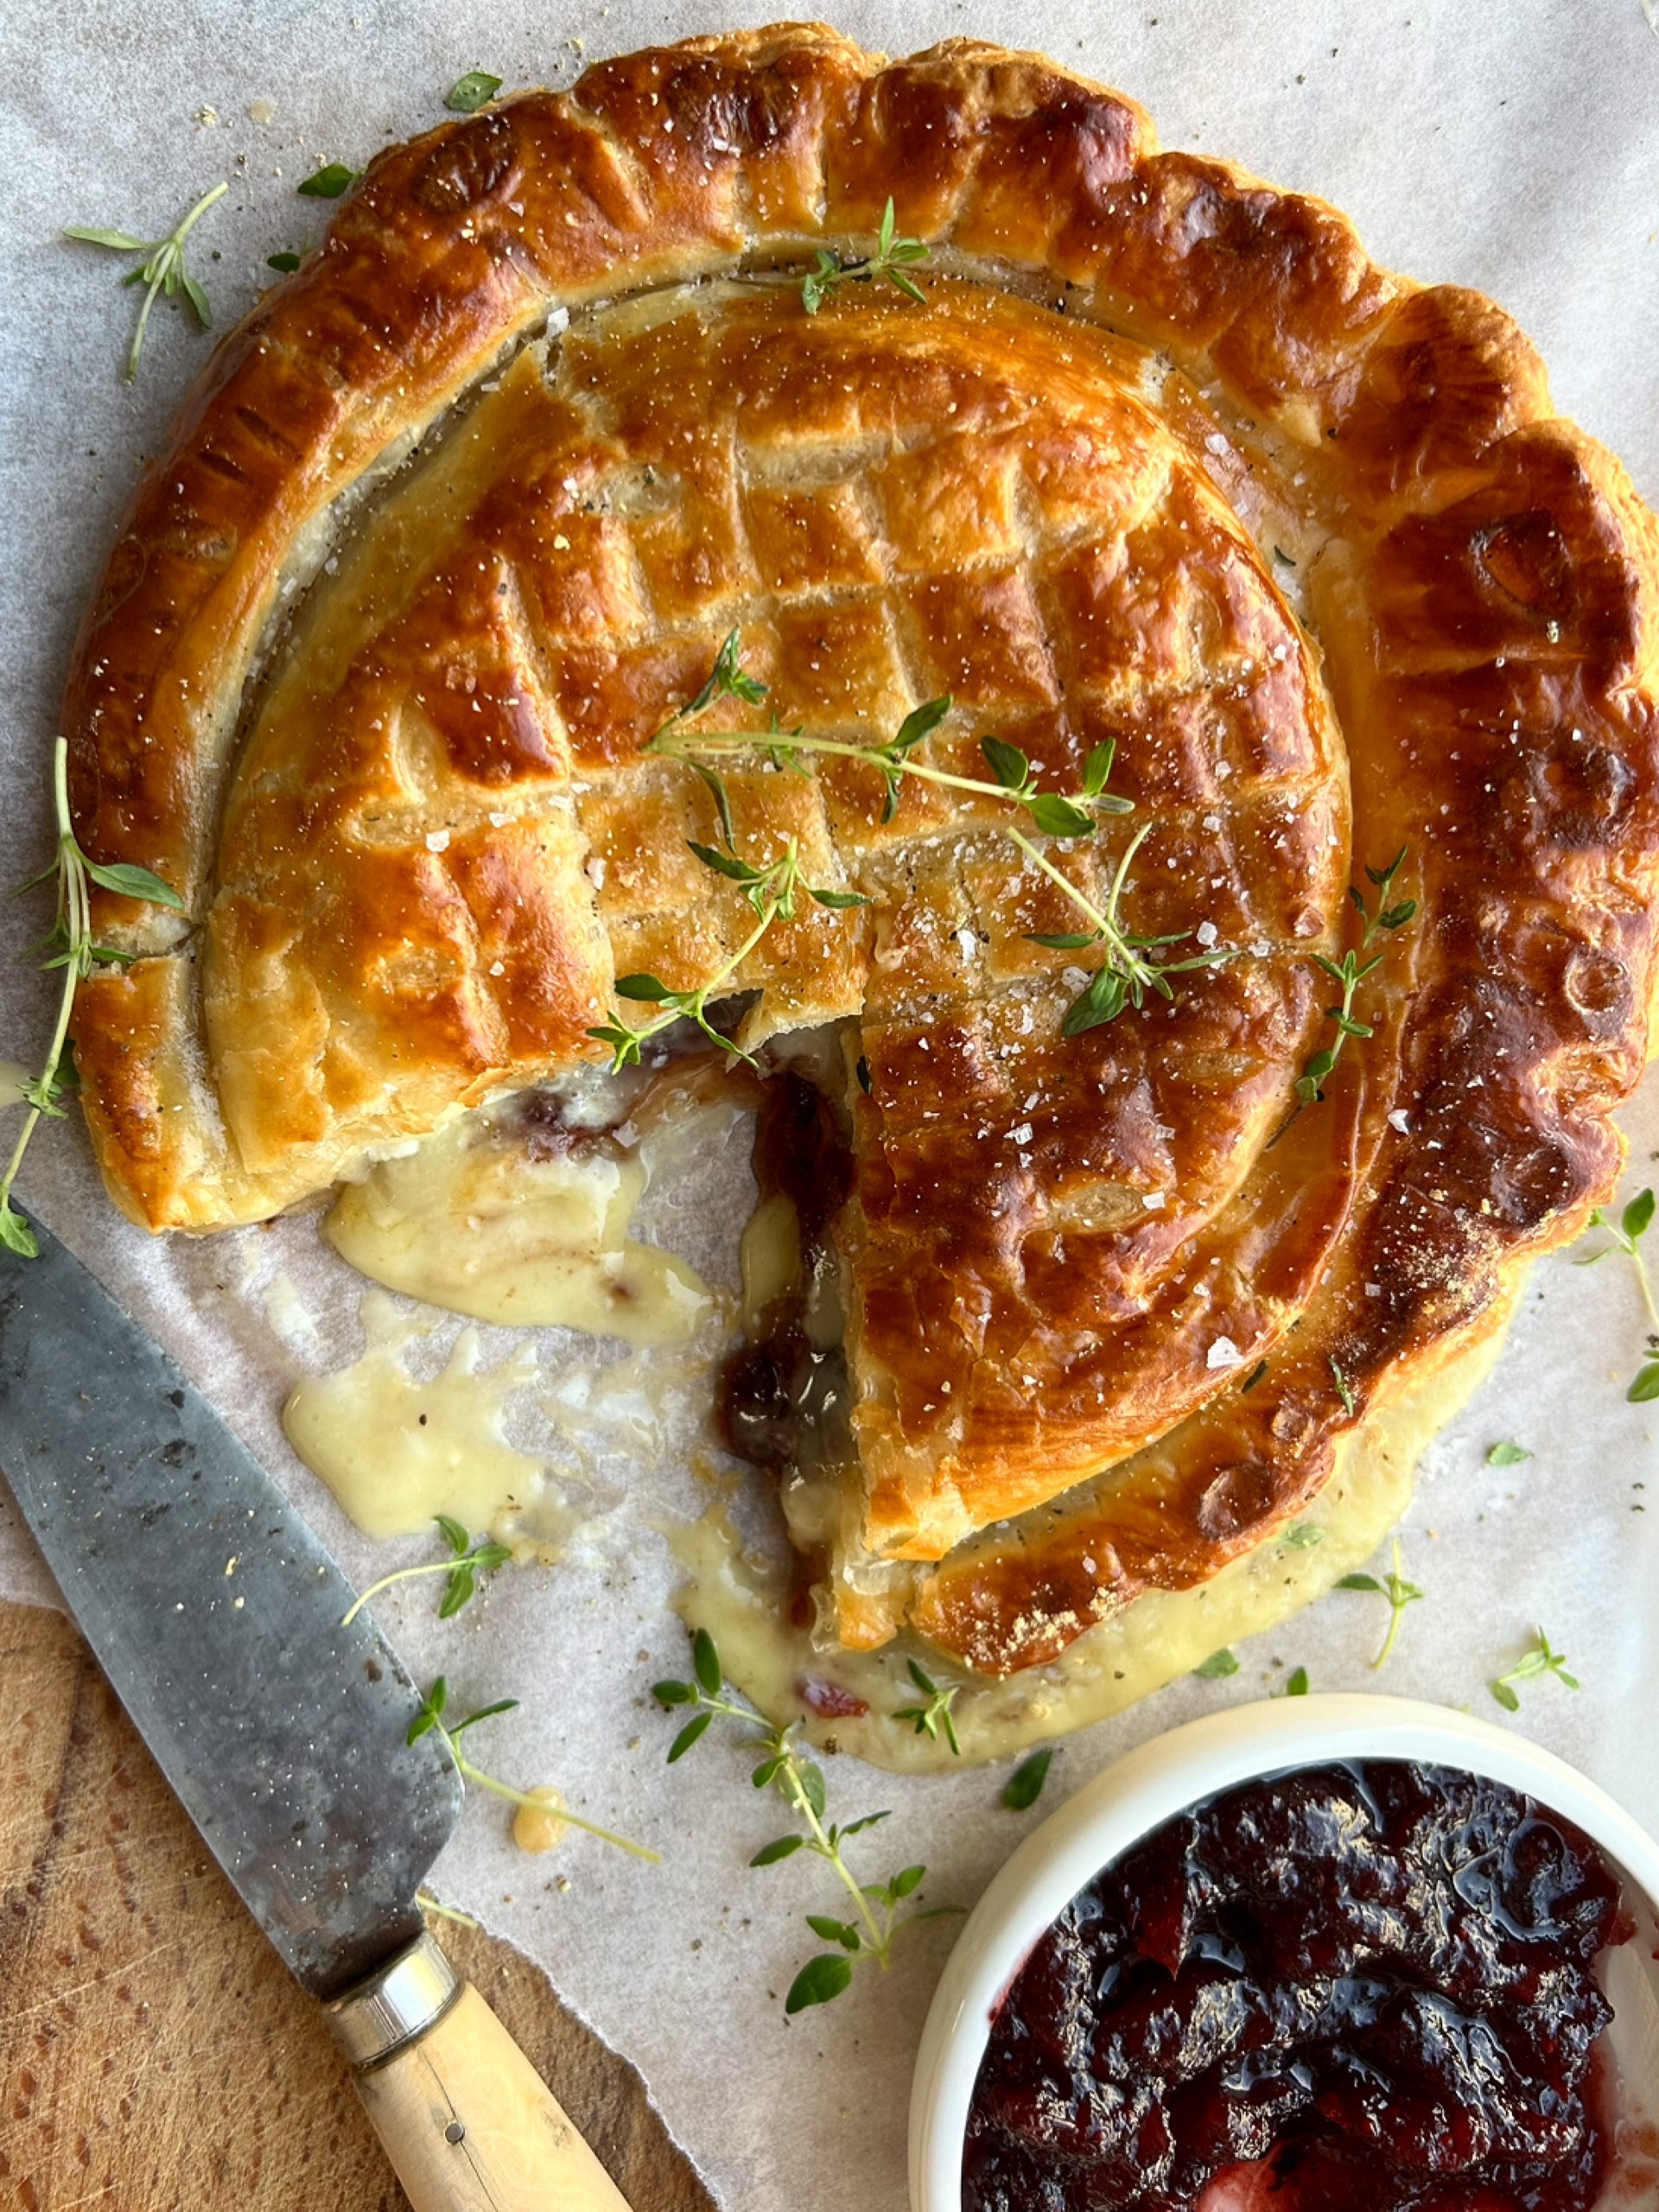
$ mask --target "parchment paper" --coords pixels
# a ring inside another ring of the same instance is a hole
[[[577,1806],[663,1850],[656,1870],[578,1840],[546,1861],[515,1853],[495,1807],[474,1803],[433,1885],[542,1961],[565,1998],[632,2059],[724,2203],[747,2212],[899,2212],[908,2070],[922,2015],[950,1939],[945,1922],[833,2007],[785,2023],[779,1998],[810,1944],[798,1914],[829,1908],[822,1867],[747,1872],[747,1856],[779,1826],[732,1751],[712,1740],[671,1774],[649,1681],[685,1662],[659,1521],[707,1502],[694,1475],[696,1390],[661,1434],[613,1385],[586,1416],[601,1504],[569,1565],[508,1575],[449,1629],[433,1623],[430,1584],[380,1615],[417,1674],[447,1670],[460,1698],[521,1697],[487,1746],[498,1771],[563,1786]],[[45,766],[71,631],[131,485],[207,347],[175,310],[157,310],[137,385],[118,381],[136,303],[111,257],[58,241],[70,221],[162,233],[215,180],[233,188],[197,232],[195,262],[226,327],[267,280],[264,256],[313,238],[328,212],[293,190],[322,160],[352,162],[438,118],[443,89],[475,66],[516,83],[568,81],[588,58],[652,40],[766,18],[765,9],[613,3],[585,11],[503,0],[179,1],[65,9],[59,0],[13,0],[0,31],[0,173],[6,180],[0,453],[0,883],[30,874],[47,852]],[[1542,347],[1560,406],[1622,453],[1647,499],[1659,501],[1659,42],[1638,0],[1148,0],[1135,5],[845,0],[840,24],[868,44],[903,52],[956,32],[1036,45],[1142,99],[1168,142],[1223,154],[1344,207],[1379,257],[1422,277],[1476,284],[1510,308]],[[1634,1280],[1618,1259],[1586,1273],[1561,1257],[1541,1266],[1492,1381],[1434,1448],[1405,1533],[1407,1571],[1425,1586],[1381,1686],[1499,1715],[1484,1685],[1542,1623],[1585,1686],[1528,1685],[1516,1725],[1577,1761],[1650,1824],[1659,1821],[1659,1470],[1655,1410],[1624,1402],[1645,1327]],[[313,1217],[199,1244],[152,1243],[112,1215],[73,1122],[36,1140],[23,1192],[215,1397],[359,1580],[423,1553],[361,1540],[286,1449],[276,1413],[299,1368],[352,1352],[354,1300],[318,1273]],[[1043,1809],[1131,1743],[1205,1708],[1260,1694],[1305,1663],[1317,1688],[1370,1688],[1378,1602],[1340,1594],[1245,1651],[1230,1682],[1183,1682],[1064,1749]],[[830,1766],[838,1811],[894,1810],[878,1861],[926,1859],[936,1897],[969,1904],[1029,1823],[1001,1809],[990,1771],[903,1784],[842,1760]],[[0,1056],[35,1061],[49,1001],[27,952],[43,917],[33,900],[0,912]],[[660,1212],[658,1230],[730,1281],[731,1238],[699,1239],[714,1214],[704,1190]],[[51,1602],[51,1587],[0,1495],[0,1594]],[[1659,1090],[1651,1084],[1626,1115],[1634,1190],[1659,1160]],[[284,1343],[262,1288],[286,1274],[300,1285],[323,1334]],[[741,1141],[706,1171],[728,1192],[742,1183]],[[1532,1452],[1521,1466],[1488,1467],[1486,1449],[1510,1438]],[[544,1357],[593,1368],[592,1350],[550,1340]]]

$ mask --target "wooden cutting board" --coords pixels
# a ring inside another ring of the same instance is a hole
[[[71,1624],[52,1611],[0,1605],[0,2212],[63,2212],[92,2205],[117,2212],[405,2212],[405,2203],[319,2014],[287,1974],[196,1835]],[[563,2009],[542,1973],[505,1943],[446,1922],[439,1931],[448,1955],[481,1989],[639,2212],[713,2212],[713,2202],[650,2106],[639,2075]]]

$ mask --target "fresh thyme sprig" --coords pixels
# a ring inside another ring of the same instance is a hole
[[[898,1709],[893,1718],[911,1722],[917,1735],[925,1734],[936,1742],[943,1735],[954,1756],[960,1758],[960,1749],[951,1711],[961,1685],[938,1687],[914,1658],[907,1662],[910,1678],[927,1700],[926,1705]]]
[[[889,196],[878,231],[876,252],[868,258],[843,264],[836,254],[819,248],[816,266],[802,281],[802,302],[808,315],[817,313],[824,300],[844,283],[886,280],[916,303],[925,304],[925,296],[913,280],[904,273],[906,266],[926,259],[930,248],[918,238],[897,236],[894,202]]]
[[[1108,740],[1090,753],[1079,791],[1071,795],[1039,791],[1031,762],[1020,748],[992,736],[982,741],[982,749],[995,780],[962,776],[913,757],[953,709],[951,695],[942,695],[913,709],[886,743],[869,745],[808,736],[800,728],[753,730],[684,729],[683,725],[721,691],[699,696],[645,742],[643,751],[682,761],[699,773],[715,797],[724,823],[730,814],[721,779],[706,757],[724,758],[760,752],[775,766],[804,776],[809,755],[848,759],[877,769],[886,782],[885,823],[894,817],[902,779],[907,776],[938,787],[1011,802],[1026,810],[1040,834],[1068,840],[1093,835],[1098,814],[1128,814],[1135,803],[1104,789],[1112,768],[1116,743]],[[766,687],[736,666],[737,632],[732,632],[722,644],[717,668],[727,663],[724,692],[758,704]]]
[[[118,252],[143,254],[145,259],[121,281],[125,287],[143,283],[146,289],[125,367],[125,382],[132,382],[137,372],[150,313],[158,295],[171,298],[184,294],[202,331],[212,327],[211,309],[201,284],[185,267],[184,251],[188,234],[204,213],[228,191],[228,184],[221,181],[201,197],[166,238],[147,242],[122,231],[85,226],[69,226],[62,233],[66,238]]]
[[[60,736],[54,747],[53,787],[58,849],[49,866],[18,888],[18,895],[55,878],[57,898],[54,924],[43,943],[48,953],[42,967],[63,971],[58,1014],[40,1077],[24,1086],[22,1096],[29,1110],[0,1180],[0,1243],[23,1258],[35,1257],[38,1247],[31,1229],[11,1205],[11,1192],[31,1137],[42,1117],[62,1118],[61,1100],[74,1085],[68,1052],[70,1020],[77,986],[98,967],[128,964],[135,956],[95,942],[91,932],[90,885],[93,883],[118,894],[182,912],[184,902],[172,887],[148,869],[130,863],[97,863],[86,855],[75,836],[69,810],[67,741]]]
[[[1403,1578],[1400,1542],[1396,1537],[1392,1542],[1392,1569],[1382,1580],[1363,1572],[1344,1576],[1336,1585],[1337,1588],[1383,1595],[1390,1606],[1390,1618],[1383,1643],[1371,1665],[1374,1670],[1380,1669],[1389,1659],[1397,1638],[1403,1613],[1409,1605],[1425,1598],[1424,1590]]]
[[[613,1072],[639,1062],[644,1041],[683,1019],[690,1019],[720,1049],[749,1060],[734,1041],[716,1029],[707,1018],[707,1006],[778,919],[792,920],[800,889],[824,908],[840,910],[869,903],[861,893],[804,884],[796,840],[789,838],[781,855],[762,868],[739,855],[729,795],[722,778],[694,758],[662,742],[721,697],[756,704],[766,694],[766,686],[741,667],[739,632],[734,629],[724,639],[709,677],[696,693],[643,748],[658,749],[690,766],[709,790],[715,807],[724,850],[688,839],[689,848],[702,865],[738,886],[756,915],[756,925],[736,951],[706,981],[694,988],[676,992],[650,973],[633,973],[615,980],[616,995],[632,1002],[660,1005],[664,1009],[655,1020],[637,1027],[616,1018],[586,1033],[611,1049]]]
[[[493,1573],[512,1559],[511,1547],[484,1537],[474,1540],[461,1522],[448,1515],[433,1516],[452,1556],[406,1567],[386,1574],[361,1592],[341,1621],[346,1627],[378,1593],[402,1581],[441,1572],[448,1577],[437,1618],[449,1619],[463,1608],[475,1593],[478,1574]]]
[[[896,1939],[909,1928],[957,1909],[924,1908],[908,1902],[918,1893],[926,1869],[921,1865],[905,1866],[883,1884],[861,1884],[847,1863],[842,1847],[848,1840],[890,1817],[881,1811],[842,1825],[826,1821],[827,1789],[822,1769],[798,1747],[794,1722],[774,1727],[726,1684],[716,1645],[707,1630],[698,1630],[693,1638],[693,1680],[658,1681],[652,1693],[665,1710],[693,1709],[667,1752],[670,1764],[685,1756],[718,1717],[741,1724],[743,1746],[760,1755],[750,1778],[756,1789],[772,1789],[781,1797],[800,1826],[763,1847],[749,1862],[757,1868],[777,1864],[804,1850],[820,1858],[832,1869],[851,1901],[854,1916],[846,1920],[814,1913],[804,1916],[812,1933],[836,1948],[811,1958],[795,1976],[784,2002],[788,2015],[832,2000],[849,1986],[855,1967],[873,1959],[885,1971]]]
[[[1647,1402],[1659,1397],[1659,1310],[1640,1243],[1653,1222],[1656,1208],[1655,1192],[1646,1187],[1624,1206],[1617,1224],[1599,1208],[1592,1211],[1586,1228],[1604,1230],[1614,1241],[1577,1262],[1581,1267],[1594,1264],[1615,1249],[1626,1254],[1634,1266],[1648,1313],[1654,1325],[1646,1340],[1646,1357],[1625,1394],[1630,1402]]]
[[[455,1721],[445,1722],[448,1695],[447,1679],[441,1675],[434,1681],[405,1737],[410,1745],[429,1732],[436,1732],[461,1779],[518,1806],[546,1811],[547,1799],[505,1785],[474,1764],[458,1745],[462,1732],[483,1720],[518,1708],[518,1700],[499,1700]],[[557,1815],[559,1820],[652,1864],[660,1863],[660,1853],[579,1817],[561,1804]]]
[[[757,916],[754,925],[734,951],[702,983],[690,989],[674,990],[652,974],[635,972],[615,979],[616,995],[632,1002],[658,1005],[664,1011],[639,1027],[631,1026],[618,1017],[586,1033],[611,1049],[613,1072],[639,1062],[645,1041],[684,1018],[691,1020],[719,1048],[752,1064],[752,1057],[709,1020],[707,1007],[778,919],[792,919],[800,888],[825,908],[842,908],[866,903],[861,894],[802,884],[797,842],[791,836],[779,857],[765,868],[758,868],[737,855],[688,840],[691,851],[704,866],[738,885]]]
[[[1065,933],[1030,933],[1033,941],[1054,950],[1081,950],[1102,945],[1104,954],[1102,964],[1062,1018],[1061,1035],[1071,1038],[1114,1020],[1129,1005],[1141,1009],[1149,990],[1173,1000],[1168,976],[1217,966],[1236,957],[1235,948],[1223,948],[1177,960],[1153,960],[1145,956],[1164,946],[1183,941],[1187,931],[1152,938],[1128,931],[1120,919],[1119,906],[1130,865],[1153,825],[1147,822],[1129,842],[1117,864],[1103,908],[1097,907],[1017,829],[1007,832],[1018,848],[1065,893],[1094,925],[1089,931]]]
[[[1313,955],[1317,966],[1338,985],[1342,994],[1340,1005],[1325,1007],[1324,1017],[1336,1026],[1335,1039],[1312,1055],[1294,1084],[1295,1106],[1272,1141],[1276,1144],[1306,1109],[1325,1101],[1325,1084],[1335,1069],[1349,1039],[1368,1039],[1375,1034],[1374,1027],[1356,1018],[1353,1009],[1359,986],[1386,957],[1384,950],[1363,958],[1379,933],[1395,931],[1412,920],[1417,911],[1417,901],[1408,899],[1389,904],[1392,887],[1408,855],[1404,846],[1389,864],[1380,869],[1367,866],[1364,873],[1378,895],[1374,912],[1358,887],[1351,884],[1348,894],[1363,925],[1359,944],[1334,961],[1324,954]]]
[[[1491,1695],[1506,1711],[1519,1711],[1521,1699],[1513,1685],[1552,1673],[1567,1687],[1577,1692],[1581,1683],[1567,1669],[1566,1655],[1554,1650],[1542,1627],[1536,1629],[1534,1642],[1513,1668],[1488,1683]]]
[[[712,699],[723,694],[759,704],[766,687],[741,670],[735,630],[724,639],[710,683],[645,744],[644,751],[680,761],[697,772],[715,798],[729,849],[732,841],[730,798],[714,761],[758,751],[778,769],[805,776],[810,756],[848,759],[878,770],[886,783],[885,823],[896,814],[902,780],[908,776],[944,789],[1005,800],[1023,810],[1039,835],[1068,842],[1095,835],[1100,816],[1129,814],[1135,802],[1107,790],[1116,749],[1111,739],[1094,747],[1085,761],[1080,787],[1072,794],[1039,790],[1030,759],[1020,747],[991,735],[980,743],[993,780],[962,775],[915,758],[918,749],[952,710],[953,699],[945,694],[913,709],[886,743],[864,745],[809,736],[801,729],[728,730],[685,727]],[[1148,938],[1128,931],[1118,909],[1131,864],[1152,825],[1140,829],[1118,862],[1103,908],[1097,906],[1017,828],[1007,830],[1017,848],[1077,906],[1091,927],[1064,934],[1032,933],[1033,940],[1055,950],[1105,950],[1101,967],[1062,1019],[1062,1034],[1070,1038],[1115,1018],[1128,1005],[1141,1007],[1149,991],[1173,999],[1168,976],[1215,966],[1236,957],[1236,948],[1221,948],[1178,961],[1147,957],[1189,933]]]

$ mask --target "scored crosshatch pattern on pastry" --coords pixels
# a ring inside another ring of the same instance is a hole
[[[1243,948],[1137,1015],[1057,1045],[1079,966],[1027,940],[1072,918],[1013,861],[999,805],[906,785],[889,823],[873,770],[821,760],[810,779],[733,772],[739,840],[798,836],[812,870],[877,902],[770,931],[744,968],[751,1038],[860,1008],[871,1095],[848,1082],[859,1191],[836,1231],[850,1276],[859,1468],[848,1473],[827,1609],[848,1641],[877,1642],[905,1621],[990,1672],[1039,1660],[1142,1591],[1201,1584],[1313,1497],[1368,1413],[1495,1324],[1522,1259],[1570,1235],[1618,1164],[1607,1114],[1636,1081],[1649,1041],[1659,815],[1655,530],[1614,461],[1553,416],[1536,357],[1490,303],[1376,269],[1335,211],[1154,143],[1135,106],[1037,58],[961,41],[893,64],[810,26],[744,34],[601,63],[568,95],[528,94],[380,157],[315,258],[231,341],[136,512],[89,624],[66,708],[83,836],[185,885],[205,937],[112,913],[143,960],[90,983],[78,1033],[92,1122],[113,1189],[154,1226],[254,1217],[505,1083],[569,1062],[630,966],[694,982],[730,953],[747,912],[678,842],[715,828],[702,787],[639,746],[697,687],[730,626],[785,721],[867,741],[940,688],[960,701],[925,757],[976,772],[985,729],[1023,747],[1054,789],[1108,736],[1147,836],[1126,893],[1131,926]],[[1286,1115],[1332,993],[1305,955],[1343,940],[1344,887],[1402,850],[1416,917],[1365,994],[1366,1038],[1316,1111]],[[931,246],[926,307],[847,286],[812,320],[789,283],[821,242],[869,233],[901,182],[899,221]],[[321,556],[329,505],[466,399],[437,448],[341,537],[238,747],[242,687],[276,611]],[[1123,823],[1063,860],[1097,894]],[[1039,1486],[1119,1462],[1052,1510],[1020,1516]]]
[[[1056,1033],[1080,963],[1032,938],[1072,925],[1070,904],[1010,843],[1007,803],[906,782],[890,823],[875,771],[827,756],[805,777],[740,760],[725,771],[739,851],[765,863],[792,836],[808,882],[860,889],[873,905],[833,914],[810,903],[772,927],[732,980],[761,994],[743,1038],[861,1012],[871,1090],[858,1109],[867,1161],[848,1242],[860,1370],[889,1379],[893,1406],[854,1414],[874,1489],[861,1540],[877,1552],[934,1558],[979,1521],[978,1437],[1022,1422],[1041,1440],[1016,1473],[998,1452],[1002,1509],[1039,1502],[1166,1427],[1212,1387],[1204,1352],[1221,1335],[1255,1356],[1284,1319],[1260,1300],[1202,1298],[1179,1357],[1143,1340],[1178,1284],[1179,1253],[1240,1187],[1320,1019],[1306,953],[1332,944],[1347,849],[1342,766],[1313,664],[1249,543],[1184,452],[1140,403],[1143,359],[1080,331],[1056,343],[1036,310],[944,284],[930,308],[869,298],[806,319],[792,288],[670,293],[580,319],[546,356],[526,355],[472,425],[508,465],[461,502],[417,477],[406,496],[431,516],[430,575],[380,626],[381,568],[372,546],[319,602],[355,596],[362,645],[327,706],[282,680],[231,796],[230,877],[208,920],[214,993],[244,1004],[243,912],[259,899],[259,857],[286,851],[255,796],[267,772],[338,811],[342,857],[321,869],[348,902],[357,882],[361,794],[375,807],[371,842],[391,868],[398,822],[410,887],[442,870],[467,911],[494,854],[509,877],[526,829],[508,799],[577,830],[531,860],[538,894],[586,911],[615,969],[694,988],[749,935],[753,915],[688,849],[720,836],[710,798],[690,768],[639,750],[707,672],[728,627],[768,693],[759,708],[722,700],[711,719],[865,744],[946,691],[959,702],[927,756],[980,777],[987,731],[1023,744],[1052,788],[1075,787],[1089,750],[1109,735],[1147,834],[1127,893],[1135,928],[1237,956],[1187,977],[1168,1006],[1069,1041]],[[445,987],[473,1013],[454,1067],[537,1074],[573,1057],[563,979],[550,1028],[526,1016],[521,965],[492,945],[467,963],[462,924],[450,972],[392,953],[356,1004],[394,1052],[402,1021]],[[224,1090],[233,1135],[296,1118],[293,1059]],[[582,722],[599,654],[657,677],[626,732]],[[842,583],[768,563],[781,526],[831,531]],[[1078,888],[1103,902],[1130,832],[1124,821],[1065,857]],[[1090,1288],[1090,1325],[1036,1351],[1062,1274]],[[1103,514],[1071,492],[1055,502],[1056,452],[1111,481]],[[349,945],[373,938],[378,924],[334,899],[312,927]],[[1058,1373],[1085,1418],[1070,1423],[1053,1399]],[[758,540],[744,520],[756,484],[767,493]],[[309,1078],[329,1092],[331,1039]]]

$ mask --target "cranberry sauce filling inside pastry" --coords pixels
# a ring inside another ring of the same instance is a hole
[[[1609,1116],[1647,1057],[1659,847],[1656,529],[1612,459],[1558,418],[1528,343],[1489,302],[1379,271],[1333,211],[1155,144],[1138,110],[1039,60],[960,41],[898,65],[798,26],[632,55],[383,155],[312,259],[226,341],[132,513],[79,646],[67,706],[77,825],[89,852],[156,868],[188,895],[188,923],[110,899],[102,925],[139,957],[86,983],[77,1040],[94,1142],[118,1202],[157,1230],[258,1220],[481,1103],[593,1060],[677,993],[734,998],[747,1052],[828,1029],[818,1088],[783,1077],[762,1139],[812,1160],[812,1184],[772,1176],[772,1223],[794,1204],[793,1260],[721,1387],[733,1442],[778,1466],[809,1592],[772,1696],[786,1702],[818,1656],[931,1649],[993,1687],[1025,1671],[1039,1729],[1075,1721],[1054,1662],[1081,1638],[1100,1711],[1216,1647],[1224,1603],[1300,1513],[1370,1487],[1366,1543],[1398,1504],[1435,1387],[1502,1323],[1526,1259],[1575,1232],[1620,1160]],[[820,249],[868,256],[888,200],[927,257],[802,296]],[[758,1622],[770,1595],[704,1559],[702,1587]],[[1294,1602],[1353,1563],[1337,1542],[1287,1584]],[[842,1694],[836,1733],[882,1756],[888,1745]]]

